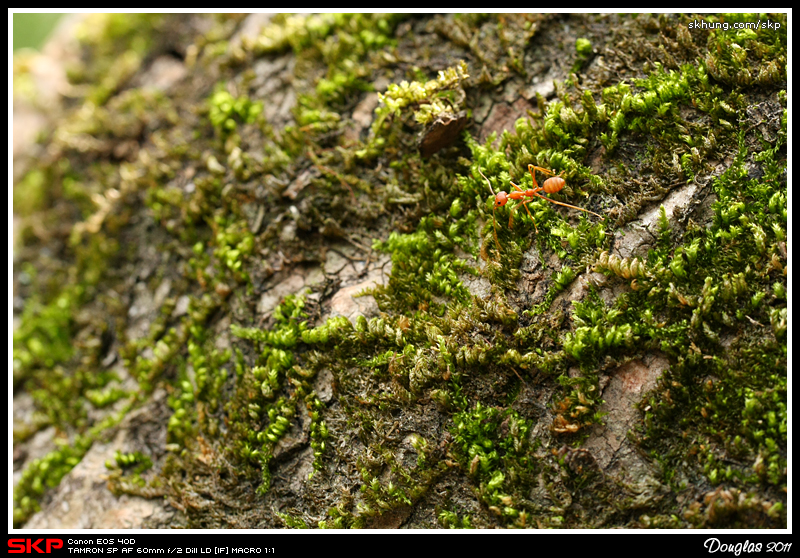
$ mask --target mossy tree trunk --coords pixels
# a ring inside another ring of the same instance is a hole
[[[422,16],[334,15],[286,16],[106,16],[82,20],[48,55],[15,57],[15,117],[42,131],[15,146],[14,361],[14,521],[17,526],[67,528],[178,527],[567,527],[787,527],[787,330],[786,15],[467,15]],[[537,197],[524,193],[551,176],[564,178],[564,188]],[[521,192],[522,198],[496,207],[494,193]]]

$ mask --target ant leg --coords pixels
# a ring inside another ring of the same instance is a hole
[[[535,220],[532,215],[527,206],[527,204],[534,200],[531,199],[533,198],[529,199],[529,200],[522,202],[523,208],[524,206],[529,215],[534,225],[536,235],[537,233],[538,235],[538,228],[536,224]]]
[[[494,234],[494,238],[498,252],[500,252],[501,251],[497,233],[496,218],[495,210],[493,206],[493,220]]]
[[[521,192],[522,192],[526,191],[523,189],[518,185],[517,185],[511,181],[510,184],[516,189]]]
[[[527,206],[527,204],[533,201],[532,198],[522,202],[521,203],[529,215],[534,225],[536,234],[538,234],[538,228],[536,224],[535,220],[532,215]],[[519,186],[512,182],[511,181],[511,185],[515,187],[518,191],[523,192],[527,192],[524,190]],[[536,183],[534,178],[535,189],[533,190],[534,194],[538,191],[543,190]]]
[[[534,171],[537,170],[547,175],[552,176],[558,176],[553,171],[540,167],[530,164],[529,165],[529,171],[533,175]],[[562,170],[558,175],[562,174],[564,171]]]
[[[557,201],[553,199],[544,196],[534,191],[534,195],[555,204],[586,212],[594,215],[598,217],[602,220],[604,220],[604,217],[598,214],[588,210],[572,205]]]
[[[532,169],[537,170],[546,174],[551,175],[551,176],[555,174],[552,170],[546,169],[545,168],[529,164],[529,172],[531,168]]]
[[[536,179],[535,174],[535,170],[540,168],[533,165],[529,164],[528,169],[532,179],[533,187],[533,188],[537,190],[540,189],[540,188]]]
[[[539,190],[543,189],[539,187],[535,177],[535,171],[537,170],[545,174],[545,175],[562,177],[560,176],[564,173],[564,169],[556,175],[553,171],[540,167],[530,164],[529,165],[529,171],[531,175],[533,183],[535,189]]]
[[[513,217],[515,209],[515,207],[511,207],[510,209],[509,228],[513,228]],[[514,188],[520,192],[525,192],[525,190],[511,181],[510,182],[510,183]]]

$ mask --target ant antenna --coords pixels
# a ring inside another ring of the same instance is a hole
[[[497,233],[496,220],[496,212],[495,214],[497,203],[493,204],[493,220],[494,234],[494,238],[498,252],[500,252],[500,247]],[[492,187],[489,179],[484,175],[478,166],[478,171],[487,183],[493,196],[497,197]]]

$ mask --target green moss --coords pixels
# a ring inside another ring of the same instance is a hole
[[[132,399],[123,408],[94,425],[85,434],[76,436],[71,442],[60,440],[56,443],[57,449],[49,452],[42,457],[30,461],[22,472],[19,482],[15,485],[12,499],[13,513],[13,522],[15,526],[21,526],[36,512],[40,510],[39,501],[45,491],[56,487],[64,477],[76,466],[95,441],[108,429],[117,425],[134,404]]]
[[[26,521],[48,484],[57,484],[104,424],[82,410],[84,400],[106,413],[122,393],[103,361],[116,336],[125,371],[139,382],[131,401],[145,402],[158,385],[168,391],[168,457],[153,465],[146,483],[122,471],[146,462],[142,456],[120,456],[113,470],[121,491],[172,496],[183,503],[190,527],[364,527],[413,512],[413,527],[683,527],[785,525],[787,453],[787,312],[786,17],[778,30],[686,29],[693,16],[640,16],[615,19],[613,52],[584,17],[564,28],[548,16],[436,16],[429,18],[340,14],[274,17],[258,38],[237,46],[228,40],[237,18],[219,18],[204,36],[187,38],[187,70],[215,76],[203,91],[183,89],[173,98],[120,89],[153,47],[161,21],[147,19],[143,41],[113,21],[85,45],[96,65],[74,77],[96,85],[83,112],[73,113],[53,136],[58,158],[23,175],[31,193],[14,198],[21,212],[71,222],[69,251],[60,267],[32,258],[18,281],[26,303],[14,339],[14,386],[33,393],[47,424],[66,424],[77,442],[49,457],[55,474],[30,465],[15,492],[15,524]],[[378,302],[378,316],[324,317],[330,289],[284,299],[270,318],[258,319],[255,303],[280,267],[322,263],[333,238],[392,259],[388,281],[367,291]],[[605,478],[581,444],[603,426],[603,387],[621,365],[659,352],[669,363],[655,387],[638,401],[640,420],[627,435],[660,481],[659,497],[645,497],[618,478]],[[497,85],[521,92],[546,62],[561,76],[552,99],[528,92],[531,112],[520,110],[512,127],[477,141],[474,127],[431,157],[420,157],[419,139],[434,122],[461,111],[485,124],[489,108],[480,106]],[[285,127],[273,128],[264,118],[273,99],[259,99],[258,62],[279,63],[291,50],[295,106]],[[696,187],[700,210],[669,218],[663,205],[651,229],[653,244],[624,258],[618,251],[630,224],[688,182]],[[603,219],[541,200],[495,208],[493,192],[534,186],[528,164],[559,172],[568,185],[549,197],[603,215]],[[127,307],[100,289],[128,292],[131,275],[151,293],[162,283],[171,287],[143,328],[135,329]],[[370,126],[354,120],[353,111],[379,91]],[[135,156],[117,166],[107,155],[129,140],[137,145]],[[123,61],[106,82],[94,74],[116,57]],[[37,249],[45,243],[29,225],[25,242]],[[306,465],[310,474],[297,489],[294,468]],[[291,510],[276,512],[288,490],[295,494]],[[763,16],[727,15],[725,22],[754,22]],[[217,333],[222,320],[229,319],[232,342]],[[159,261],[137,249],[142,244],[157,246]],[[247,504],[234,512],[217,504],[234,499]],[[80,312],[111,316],[105,327]],[[590,269],[606,276],[592,287]]]
[[[263,111],[263,103],[259,101],[255,102],[243,95],[236,98],[220,84],[215,89],[208,101],[209,109],[209,119],[217,134],[224,137],[236,130],[237,126],[242,123],[253,123]]]
[[[532,477],[536,471],[535,462],[529,457],[528,435],[532,425],[513,411],[500,412],[494,408],[484,408],[478,403],[475,407],[454,415],[452,432],[455,446],[461,465],[476,482],[478,495],[490,510],[508,522],[524,520],[527,513],[523,508],[525,499],[521,494],[515,495],[513,485]]]
[[[438,517],[439,522],[443,527],[459,529],[471,529],[472,527],[469,514],[462,518],[457,513],[447,510],[443,510]]]
[[[61,480],[80,460],[91,445],[90,441],[81,438],[75,445],[62,444],[60,448],[47,454],[42,458],[34,460],[24,471],[20,480],[15,487],[13,501],[14,507],[13,518],[15,525],[21,525],[34,513],[39,510],[38,500],[44,493],[46,489],[56,487]]]
[[[238,337],[252,341],[260,354],[256,359],[256,365],[239,378],[236,395],[228,404],[228,416],[240,421],[233,433],[231,452],[251,467],[253,462],[260,465],[262,482],[258,490],[263,494],[269,490],[271,480],[270,465],[274,448],[286,433],[301,403],[306,403],[311,417],[315,450],[321,456],[327,436],[324,421],[320,421],[318,404],[309,383],[313,376],[294,366],[294,359],[289,350],[295,346],[306,330],[303,297],[289,296],[274,310],[275,325],[269,329],[243,328],[235,324],[231,326],[231,332]],[[279,395],[286,392],[288,388],[293,388],[287,396]],[[239,412],[237,408],[247,409],[246,415]]]
[[[46,206],[49,193],[46,188],[47,178],[43,170],[39,169],[34,169],[27,174],[13,190],[13,209],[15,214],[27,216],[38,210],[42,209]]]

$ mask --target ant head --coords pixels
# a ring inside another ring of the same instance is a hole
[[[508,194],[504,191],[500,191],[502,192],[497,193],[495,197],[494,208],[500,207],[505,205],[508,201]]]
[[[496,194],[495,193],[491,185],[491,181],[485,176],[479,168],[478,171],[487,183],[492,194],[495,195],[495,199],[493,209],[503,206],[507,203],[509,198],[507,193],[504,190]]]

